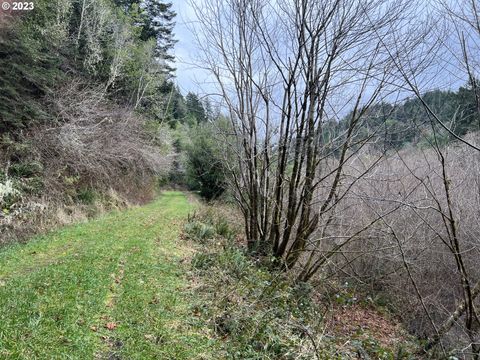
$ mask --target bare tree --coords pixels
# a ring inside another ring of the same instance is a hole
[[[410,10],[406,1],[370,0],[351,1],[339,0],[316,1],[310,0],[281,0],[273,2],[258,0],[205,0],[200,4],[191,2],[201,23],[195,30],[199,46],[203,53],[202,64],[215,77],[221,97],[229,114],[233,136],[229,137],[232,153],[227,165],[236,197],[245,218],[245,231],[250,251],[262,254],[272,254],[284,268],[289,269],[301,263],[303,268],[299,276],[299,280],[308,280],[325,262],[325,255],[317,251],[319,243],[311,239],[319,228],[335,219],[335,208],[344,198],[350,189],[341,186],[345,178],[344,165],[370,140],[369,136],[359,136],[364,116],[372,104],[386,96],[396,75],[395,70],[387,49],[396,38],[392,35],[398,27],[405,25],[404,21]],[[331,124],[347,116],[345,128],[334,132]],[[306,261],[300,261],[305,250],[310,254]]]

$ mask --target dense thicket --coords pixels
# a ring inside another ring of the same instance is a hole
[[[170,3],[158,1],[70,0],[40,0],[35,2],[35,10],[11,16],[4,14],[0,36],[0,223],[2,236],[14,227],[25,228],[27,223],[38,223],[47,211],[45,206],[52,202],[68,203],[91,202],[102,193],[113,190],[132,201],[141,201],[150,195],[156,177],[167,175],[171,165],[170,155],[172,142],[168,127],[162,125],[175,111],[168,106],[172,95],[173,57],[170,51],[175,43],[173,31],[175,14]]]
[[[226,183],[223,160],[222,147],[218,142],[219,133],[213,124],[195,125],[189,133],[190,142],[186,145],[186,175],[188,185],[193,189],[199,191],[200,195],[209,200],[219,197],[226,189]]]
[[[146,3],[132,2],[127,6],[120,6],[109,0],[91,1],[58,0],[60,1],[37,1],[35,10],[12,20],[6,30],[0,35],[1,47],[0,65],[2,73],[0,86],[2,95],[0,110],[2,132],[13,131],[17,128],[27,126],[42,120],[53,120],[57,116],[45,108],[44,97],[76,76],[83,76],[93,81],[104,84],[103,92],[118,103],[132,107],[147,107],[152,108],[161,103],[164,95],[159,91],[170,71],[167,62],[172,59],[168,52],[174,44],[172,29],[175,13],[170,10],[171,5],[153,1]]]

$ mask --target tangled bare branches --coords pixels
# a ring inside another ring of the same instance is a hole
[[[109,184],[115,179],[121,176],[128,176],[134,173],[142,176],[169,172],[170,158],[161,148],[154,146],[146,131],[144,121],[127,109],[119,107],[105,99],[101,88],[94,88],[84,87],[79,81],[62,88],[51,100],[58,114],[57,125],[46,129],[37,129],[33,135],[32,141],[37,152],[50,171],[65,171],[69,174],[81,176],[93,182],[101,182]],[[164,137],[165,147],[169,147],[168,138]]]

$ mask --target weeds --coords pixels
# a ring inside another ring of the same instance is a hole
[[[200,280],[202,286],[196,290],[199,300],[192,311],[205,319],[211,329],[218,338],[223,339],[222,351],[231,358],[252,359],[311,358],[312,354],[300,354],[304,344],[310,341],[304,329],[317,329],[323,318],[310,298],[311,287],[306,284],[298,284],[294,286],[284,274],[272,272],[257,261],[251,258],[233,241],[237,234],[227,220],[209,208],[203,212],[190,217],[184,228],[186,237],[199,243],[202,249],[194,255],[191,261],[192,275]]]
[[[13,181],[7,178],[4,182],[0,182],[0,205],[1,209],[4,214],[8,214],[10,209],[20,198],[20,191],[16,187]]]
[[[195,241],[204,243],[210,239],[215,235],[215,230],[213,227],[198,221],[194,221],[186,224],[184,229],[186,234],[190,239]]]
[[[198,243],[198,250],[191,259],[192,282],[196,284],[193,297],[198,300],[191,310],[195,315],[208,324],[209,329],[220,341],[224,358],[241,359],[352,359],[356,358],[387,359],[407,359],[409,353],[402,347],[390,346],[377,339],[380,334],[372,334],[368,329],[348,327],[342,335],[340,327],[359,318],[367,323],[390,329],[395,328],[375,310],[364,307],[358,300],[353,289],[345,284],[336,289],[335,296],[319,296],[318,290],[308,283],[294,281],[287,274],[272,270],[267,259],[251,258],[243,245],[235,241],[239,238],[238,229],[216,207],[209,206],[190,216],[184,227],[184,238]],[[339,309],[333,315],[333,308]],[[337,320],[331,321],[337,315]]]
[[[77,201],[87,205],[93,205],[95,201],[97,196],[94,190],[86,188],[85,188],[77,190],[76,199]]]

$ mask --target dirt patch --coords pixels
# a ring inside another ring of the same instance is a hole
[[[334,336],[363,339],[372,338],[378,341],[380,345],[387,348],[391,348],[400,343],[407,342],[406,333],[400,324],[377,310],[359,305],[352,305],[343,307],[334,307],[332,311],[327,315],[326,322],[327,328]]]

